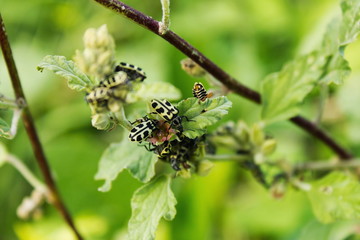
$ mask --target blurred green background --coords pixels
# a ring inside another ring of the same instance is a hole
[[[191,97],[191,89],[195,80],[182,71],[179,63],[185,56],[159,37],[92,1],[50,0],[10,1],[0,0],[0,10],[5,22],[22,83],[46,153],[61,193],[80,230],[87,239],[124,239],[130,213],[130,196],[141,184],[126,172],[119,175],[110,192],[103,193],[96,190],[103,182],[95,181],[94,177],[101,154],[110,143],[121,140],[122,131],[119,127],[110,132],[101,132],[91,127],[89,109],[86,105],[83,95],[69,89],[64,80],[48,72],[40,73],[35,68],[45,55],[63,55],[71,60],[76,49],[83,49],[82,36],[86,29],[107,24],[109,32],[114,36],[117,48],[117,60],[135,64],[143,68],[149,77],[146,81],[168,81],[180,89],[184,97]],[[171,29],[192,44],[217,64],[241,82],[257,90],[262,79],[271,72],[278,71],[285,62],[303,53],[307,53],[319,45],[327,23],[335,16],[340,16],[339,0],[220,0],[171,1]],[[290,190],[283,199],[275,200],[246,172],[233,163],[218,163],[207,177],[194,177],[188,180],[176,179],[172,187],[178,201],[176,219],[171,222],[162,221],[157,232],[157,240],[206,239],[253,240],[268,239],[341,239],[342,233],[355,223],[343,222],[325,226],[316,221],[304,193]],[[8,164],[0,168],[0,240],[22,239],[26,240],[71,239],[71,235],[61,218],[52,206],[45,206],[43,219],[36,221],[21,221],[16,216],[16,209],[24,197],[30,194],[32,189],[22,176]],[[355,153],[360,153],[360,128],[357,123],[360,119],[360,111],[354,102],[360,102],[359,89],[360,62],[357,58],[360,46],[356,43],[347,48],[346,55],[353,69],[352,75],[341,88],[335,87],[325,112],[323,123],[337,140]],[[279,147],[275,156],[295,162],[329,158],[333,154],[327,148],[290,123],[282,122],[268,127],[267,132],[278,140]],[[1,139],[8,147],[9,151],[23,160],[36,174],[40,176],[29,142],[21,123],[19,133],[13,141]],[[234,106],[224,121],[242,119],[250,125],[259,120],[259,106],[239,97],[230,94]],[[129,0],[125,2],[155,19],[161,19],[161,6],[158,0]],[[0,58],[0,92],[9,97],[13,95],[4,61]],[[303,114],[311,119],[315,118],[318,98],[315,93],[307,99]]]

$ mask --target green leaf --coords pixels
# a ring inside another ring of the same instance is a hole
[[[360,2],[357,0],[343,0],[341,3],[341,7],[343,15],[342,21],[341,23],[339,32],[340,32],[339,38],[339,42],[340,46],[343,46],[355,41],[360,31]]]
[[[324,73],[322,77],[320,78],[319,82],[324,82],[328,84],[332,83],[337,84],[342,84],[345,78],[351,73],[351,69],[349,65],[348,61],[346,61],[340,53],[341,52],[337,51],[336,52],[328,57],[328,62],[325,64],[324,69]]]
[[[155,172],[154,166],[158,159],[156,155],[151,152],[147,151],[144,146],[138,146],[138,143],[130,142],[126,137],[119,143],[114,143],[109,146],[105,151],[102,156],[100,161],[98,171],[95,176],[95,180],[100,180],[104,179],[105,181],[104,185],[98,189],[104,192],[110,190],[112,181],[116,179],[117,175],[125,169],[129,171],[132,176],[142,182],[147,182],[154,176]]]
[[[327,223],[333,222],[337,220],[343,220],[360,219],[360,184],[355,178],[342,172],[332,172],[323,178],[312,183],[312,189],[308,193],[309,198],[314,212],[317,218],[320,222]]]
[[[297,240],[309,240],[313,239],[320,240],[327,240],[354,239],[349,237],[354,234],[357,234],[358,221],[339,221],[329,224],[322,224],[317,221],[313,220],[303,228],[299,237]]]
[[[155,239],[155,234],[158,223],[162,217],[169,221],[175,217],[176,213],[175,206],[177,202],[170,187],[171,178],[167,176],[160,176],[151,182],[139,188],[134,194],[131,201],[132,215],[128,223],[129,239],[138,240],[151,240]]]
[[[149,83],[145,81],[144,83],[138,84],[134,87],[134,91],[129,92],[127,96],[127,103],[131,103],[139,101],[150,101],[150,100],[155,98],[159,99],[176,100],[180,98],[181,98],[181,92],[175,87],[172,84],[164,82],[157,82]]]
[[[194,138],[202,135],[206,132],[206,128],[220,120],[222,117],[228,113],[228,109],[232,107],[232,102],[228,100],[226,96],[218,97],[217,98],[209,99],[203,102],[200,101],[196,98],[189,98],[184,100],[179,103],[177,107],[179,111],[179,116],[185,116],[189,119],[183,119],[182,123],[184,130],[183,134],[190,138]]]
[[[312,90],[316,82],[320,77],[322,73],[322,69],[324,65],[324,59],[319,57],[317,52],[314,52],[298,58],[285,65],[280,72],[274,73],[267,76],[262,83],[261,89],[262,95],[262,118],[268,122],[273,122],[288,119],[298,114],[299,112],[299,106],[308,93]]]
[[[54,73],[67,79],[69,88],[79,91],[83,91],[91,88],[97,84],[93,81],[86,75],[75,65],[73,61],[67,59],[63,56],[57,56],[49,55],[44,57],[44,58],[37,68],[39,71],[43,71],[45,69],[55,72]]]
[[[8,139],[11,139],[12,137],[10,133],[10,128],[6,121],[4,121],[4,120],[0,118],[0,136]]]
[[[6,147],[0,142],[0,167],[6,162],[6,158],[8,154]]]

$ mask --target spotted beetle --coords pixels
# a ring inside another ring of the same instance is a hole
[[[121,71],[117,72],[115,72],[115,73],[111,75],[107,78],[99,83],[99,85],[100,87],[115,88],[121,85],[127,84],[126,83],[128,78],[126,73]]]
[[[129,139],[132,141],[135,141],[140,142],[145,140],[149,137],[151,136],[152,132],[156,127],[157,123],[157,120],[151,119],[146,119],[138,124],[133,128],[131,130],[129,135]]]
[[[146,77],[146,75],[144,71],[140,68],[132,64],[129,64],[124,62],[120,62],[120,64],[115,67],[115,72],[125,72],[127,75],[129,81],[142,82]]]
[[[109,95],[109,89],[104,87],[97,87],[92,90],[92,91],[88,93],[85,97],[86,102],[90,104],[94,109],[97,112],[102,112],[108,110],[108,102],[110,98]]]

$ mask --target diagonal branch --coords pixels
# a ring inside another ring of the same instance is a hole
[[[245,86],[232,77],[209,59],[186,41],[170,30],[162,35],[161,28],[160,29],[161,23],[144,14],[117,0],[95,0],[95,1],[137,23],[143,27],[151,31],[164,39],[198,64],[209,73],[225,85],[229,89],[230,89],[235,93],[248,99],[258,104],[261,104],[261,95],[257,92]],[[334,151],[340,158],[344,160],[352,158],[352,154],[341,146],[323,130],[318,126],[305,118],[300,116],[295,116],[289,120],[321,141]]]
[[[50,197],[54,205],[61,214],[66,222],[73,231],[79,240],[83,239],[74,224],[69,212],[68,211],[60,196],[60,195],[53,178],[40,141],[34,123],[31,113],[28,106],[26,106],[26,101],[12,53],[9,41],[6,32],[4,22],[0,13],[0,41],[1,47],[11,80],[16,97],[17,101],[23,103],[24,107],[22,117],[25,127],[27,133],[31,143],[37,162],[44,177],[46,184],[50,191]]]

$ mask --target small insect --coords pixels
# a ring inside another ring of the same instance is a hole
[[[132,64],[129,64],[124,62],[120,62],[120,64],[115,67],[115,72],[121,72],[121,71],[126,73],[129,81],[142,82],[146,77],[146,75],[144,71],[140,68]]]
[[[138,124],[130,131],[129,138],[131,141],[135,141],[140,142],[147,139],[147,138],[151,136],[152,132],[156,127],[157,123],[157,120],[152,119],[148,119]]]
[[[159,149],[156,149],[159,158],[163,158],[167,156],[171,153],[171,145],[169,141],[164,142],[163,144],[159,145]]]
[[[166,99],[160,100],[154,99],[152,100],[151,101],[151,105],[158,115],[159,115],[165,120],[169,122],[170,122],[170,128],[174,126],[180,131],[182,132],[183,128],[181,123],[183,118],[184,118],[188,121],[192,121],[185,116],[178,116],[179,110],[168,101]]]
[[[178,155],[176,154],[171,154],[170,157],[170,163],[172,167],[175,171],[179,171],[182,169],[179,166]]]
[[[100,112],[104,111],[108,109],[109,93],[108,88],[102,87],[97,87],[92,90],[92,91],[88,93],[85,97],[86,102],[93,106],[96,112]]]
[[[122,85],[126,84],[127,80],[127,75],[125,72],[119,71],[120,72],[115,72],[115,73],[111,75],[107,78],[99,83],[99,85],[100,87],[115,88],[121,85]]]
[[[207,92],[202,83],[198,82],[195,82],[192,92],[194,97],[198,98],[200,101],[204,101],[208,98],[212,97],[213,95],[213,93],[207,93]]]
[[[161,100],[154,99],[152,100],[151,101],[151,105],[152,107],[156,112],[158,114],[164,119],[167,121],[170,121],[176,118],[177,117],[179,112],[177,108],[170,103],[170,102],[165,99]]]

